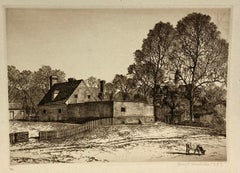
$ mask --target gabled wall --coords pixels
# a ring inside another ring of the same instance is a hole
[[[88,102],[97,101],[99,100],[96,92],[95,92],[88,88],[84,82],[81,82],[79,85],[72,94],[66,102],[66,104],[70,104],[81,103]]]

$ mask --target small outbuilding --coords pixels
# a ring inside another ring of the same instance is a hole
[[[27,120],[28,118],[28,116],[23,108],[23,105],[20,103],[9,103],[9,119],[12,120]]]

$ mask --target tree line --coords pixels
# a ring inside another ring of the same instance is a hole
[[[21,71],[19,70],[14,66],[9,65],[8,68],[8,98],[9,102],[22,103],[23,107],[28,115],[37,113],[37,105],[43,97],[48,91],[50,87],[50,83],[49,78],[52,74],[58,76],[59,82],[61,82],[65,81],[65,73],[62,71],[58,69],[53,69],[49,66],[43,66],[36,71],[33,72],[29,70],[25,70]]]
[[[177,95],[179,95],[179,85],[185,86],[186,91],[180,96],[189,101],[188,102],[188,109],[191,121],[193,119],[194,105],[209,94],[202,94],[211,91],[214,85],[215,90],[221,90],[221,92],[215,96],[225,94],[225,90],[227,82],[227,70],[228,48],[228,44],[225,39],[222,39],[216,25],[212,22],[210,16],[198,13],[192,13],[181,19],[177,24],[175,28],[169,23],[159,22],[149,32],[146,39],[143,40],[141,49],[135,51],[135,63],[128,67],[128,74],[137,81],[137,86],[141,87],[142,95],[151,92],[155,109],[158,103],[163,101],[172,108],[177,106]],[[172,89],[167,94],[169,99],[159,100],[159,93],[163,92],[163,86],[168,86]],[[166,100],[171,100],[171,97],[173,97],[170,103]],[[223,97],[219,97],[220,100]]]
[[[209,108],[218,104],[226,101],[227,72],[228,44],[226,40],[221,38],[221,34],[216,25],[211,20],[211,16],[199,13],[191,13],[177,22],[176,27],[169,23],[159,22],[148,32],[147,37],[143,40],[141,48],[134,52],[134,63],[129,65],[127,69],[127,74],[116,74],[113,80],[105,84],[105,99],[112,100],[119,100],[142,101],[152,103],[154,107],[154,116],[158,115],[156,112],[158,107],[166,106],[169,108],[172,118],[177,114],[183,110],[187,110],[191,121],[193,120],[194,108],[195,105],[201,105],[201,108]],[[15,67],[9,65],[9,100],[16,98],[16,91],[21,89],[23,94],[17,96],[26,102],[26,105],[32,105],[35,110],[36,103],[47,91],[49,85],[48,78],[50,74],[54,74],[61,78],[59,80],[64,80],[65,76],[64,72],[57,70],[53,70],[48,66],[44,66],[37,71],[32,73],[28,71],[19,72]],[[99,79],[90,76],[86,81],[87,85],[91,87],[98,87]],[[32,80],[21,80],[25,77]]]

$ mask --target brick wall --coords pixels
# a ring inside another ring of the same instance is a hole
[[[114,102],[113,111],[113,123],[116,124],[138,124],[153,123],[154,121],[153,107],[154,106],[139,102]]]
[[[64,104],[51,104],[53,105],[44,106],[40,106],[39,108],[38,117],[39,115],[39,120],[42,121],[58,121],[67,120],[68,115],[67,114],[67,106]]]
[[[99,118],[106,117],[112,117],[112,108],[113,102],[109,101],[100,101],[98,102],[89,102],[74,104],[69,104],[67,108],[68,112],[68,116],[71,118],[82,118],[97,117],[101,117]]]
[[[153,116],[153,107],[154,106],[139,102],[114,102],[113,110],[114,117],[135,116]]]

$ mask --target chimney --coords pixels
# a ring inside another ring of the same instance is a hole
[[[68,78],[68,82],[72,82],[77,80],[74,78]]]
[[[100,92],[104,93],[105,82],[106,81],[102,80],[100,82]]]
[[[52,86],[58,82],[58,77],[54,75],[50,76],[50,88],[51,90]]]
[[[174,83],[178,88],[179,84],[180,76],[180,71],[178,70],[176,70],[174,79]]]
[[[104,98],[104,94],[105,82],[106,81],[102,80],[100,82],[100,89],[99,96],[100,100],[103,100]]]

